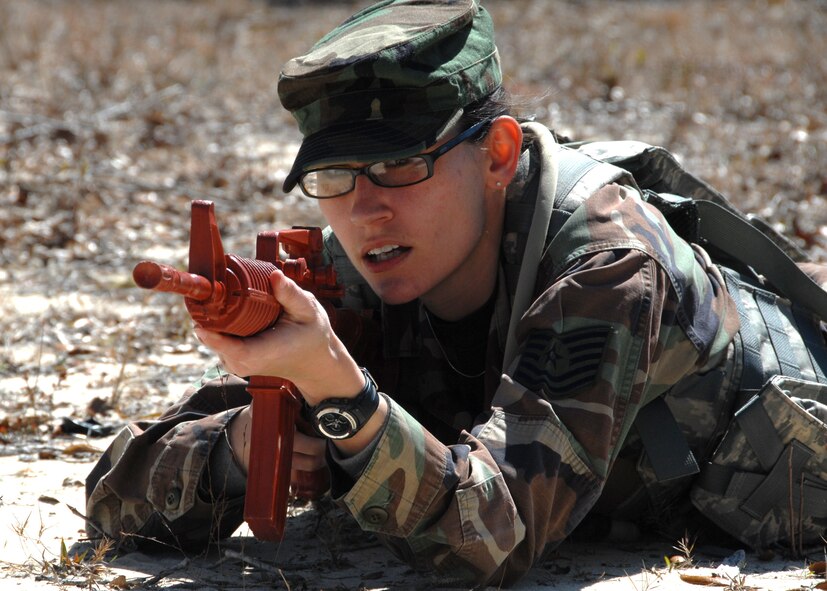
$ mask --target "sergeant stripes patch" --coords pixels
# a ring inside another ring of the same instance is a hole
[[[562,397],[592,384],[597,376],[609,336],[612,330],[609,326],[582,328],[559,334],[552,330],[535,330],[530,333],[522,350],[520,362],[513,378],[527,389],[541,392],[550,398]]]

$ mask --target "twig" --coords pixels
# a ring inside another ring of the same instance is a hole
[[[146,586],[154,585],[163,579],[180,570],[185,569],[190,565],[190,558],[184,558],[183,560],[171,568],[164,570],[150,578],[141,581],[141,585]]]
[[[252,557],[248,557],[237,551],[228,549],[223,551],[225,559],[239,560],[248,564],[253,567],[262,569],[270,573],[297,572],[312,570],[318,571],[319,565],[309,562],[289,562],[283,563],[278,567],[270,563],[266,563]]]
[[[289,591],[290,590],[290,586],[283,573],[282,569],[255,558],[244,555],[243,553],[228,549],[226,549],[223,554],[229,558],[237,559],[244,563],[269,573],[279,575]]]
[[[241,552],[229,549],[225,549],[224,554],[226,557],[239,560],[256,568],[272,574],[282,574],[281,569],[263,561],[246,555]]]
[[[0,109],[0,118],[12,122],[34,125],[53,125],[55,126],[72,125],[64,120],[28,113],[19,113],[5,109]]]
[[[126,332],[126,341],[123,349],[121,361],[118,374],[112,387],[112,391],[110,396],[109,405],[113,408],[118,408],[121,392],[123,386],[127,365],[131,358],[129,354],[133,348],[131,347],[135,334],[134,326],[131,326]]]
[[[35,137],[42,134],[47,133],[58,128],[63,128],[67,129],[73,133],[77,134],[79,127],[73,124],[64,121],[54,122],[43,122],[21,130],[19,130],[10,135],[0,136],[0,144],[8,144]]]
[[[102,536],[107,537],[104,531],[100,529],[97,525],[86,516],[79,511],[75,508],[67,503],[66,505],[69,510],[76,516],[84,520],[86,524],[90,526],[98,533]]]

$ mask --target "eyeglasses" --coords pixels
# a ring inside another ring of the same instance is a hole
[[[489,118],[475,124],[442,145],[434,151],[400,159],[375,162],[360,168],[332,167],[305,172],[299,179],[299,185],[303,193],[309,197],[320,199],[334,198],[348,193],[354,189],[357,176],[365,174],[374,184],[383,187],[404,187],[422,182],[432,177],[434,173],[434,161],[458,145],[474,136],[487,124],[491,122]]]

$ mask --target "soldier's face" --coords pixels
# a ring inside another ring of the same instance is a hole
[[[386,188],[375,186],[364,174],[358,177],[353,191],[340,197],[320,201],[321,209],[352,262],[371,287],[387,304],[400,304],[420,297],[430,310],[447,318],[472,310],[462,310],[464,301],[480,284],[480,278],[496,274],[501,215],[490,203],[495,200],[486,192],[484,151],[477,144],[465,143],[446,154],[435,163],[434,177],[409,187]]]

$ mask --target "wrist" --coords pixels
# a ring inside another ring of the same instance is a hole
[[[336,371],[327,372],[319,371],[320,378],[318,383],[313,383],[306,381],[301,384],[297,384],[305,401],[309,406],[313,407],[330,398],[354,398],[360,393],[365,384],[365,377],[361,369],[353,360],[349,358],[349,363],[342,364],[336,367]]]
[[[380,394],[379,407],[365,426],[354,436],[348,439],[333,440],[331,443],[336,447],[343,456],[348,457],[360,452],[369,445],[379,436],[383,429],[389,413],[389,406],[386,396]]]
[[[371,419],[379,407],[380,399],[375,381],[366,369],[360,368],[363,381],[363,385],[356,395],[345,397],[327,397],[308,409],[310,420],[318,434],[330,440],[336,440],[349,439],[358,433]]]

